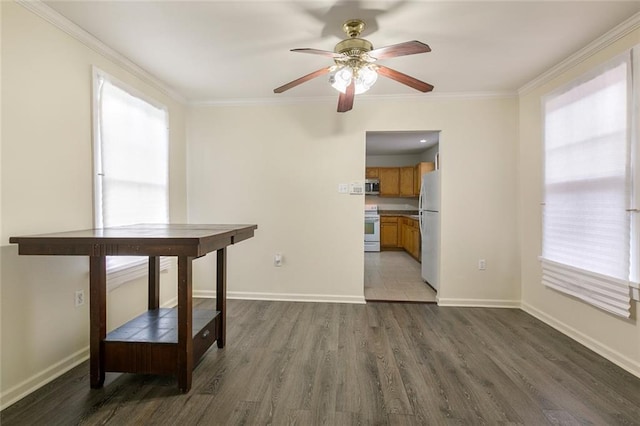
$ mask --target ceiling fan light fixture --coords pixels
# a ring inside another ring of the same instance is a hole
[[[321,68],[274,89],[274,93],[282,93],[301,84],[318,77],[328,75],[329,84],[339,92],[337,112],[342,113],[349,111],[353,108],[355,95],[368,91],[376,82],[379,75],[390,79],[424,93],[432,91],[435,86],[382,65],[374,64],[378,60],[430,52],[430,47],[422,42],[414,40],[374,49],[372,44],[367,40],[358,38],[365,26],[364,22],[358,19],[351,19],[343,24],[343,30],[349,36],[335,45],[334,51],[306,48],[291,49],[295,52],[325,56],[334,60],[334,65]]]
[[[351,66],[343,65],[338,67],[335,71],[330,74],[329,79],[330,85],[340,92],[345,93],[347,88],[351,82],[351,79],[355,77],[355,95],[360,94],[369,90],[375,83],[377,81],[378,75],[373,66],[367,65],[361,67],[354,70]]]
[[[351,67],[342,65],[337,67],[334,71],[330,73],[329,78],[329,82],[331,86],[340,92],[345,94],[346,89],[349,85],[351,81],[353,74]]]
[[[356,93],[362,93],[368,90],[377,82],[378,74],[375,69],[373,65],[367,65],[362,67],[358,71],[356,81]],[[362,91],[358,92],[358,86],[362,86]]]

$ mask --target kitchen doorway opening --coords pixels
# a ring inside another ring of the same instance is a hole
[[[370,131],[366,133],[365,186],[365,230],[364,295],[366,301],[435,303],[437,299],[439,254],[439,171],[440,167],[439,154],[440,131]]]

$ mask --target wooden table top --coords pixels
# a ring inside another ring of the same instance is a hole
[[[11,237],[8,242],[19,244],[19,254],[68,255],[158,255],[165,256],[180,255],[199,256],[252,237],[258,225],[208,224],[137,224],[109,228],[91,229],[34,235]]]

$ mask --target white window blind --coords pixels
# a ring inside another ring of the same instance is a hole
[[[631,196],[630,151],[630,130],[631,79],[629,54],[619,57],[568,86],[547,96],[543,101],[545,125],[544,144],[544,165],[543,248],[542,258],[543,284],[576,297],[614,314],[629,318],[630,300],[629,280],[630,268],[630,245],[631,225],[629,208]]]
[[[97,228],[143,223],[169,223],[168,162],[168,120],[166,108],[136,95],[134,90],[130,89],[96,69],[94,73],[94,134],[95,192],[95,224]],[[115,278],[123,282],[146,274],[146,258],[114,256],[107,258],[107,271],[110,279]]]
[[[631,254],[631,276],[632,298],[640,302],[640,191],[640,44],[632,49],[632,91],[633,93],[631,123],[631,154],[632,184],[633,187],[631,208],[632,212]]]

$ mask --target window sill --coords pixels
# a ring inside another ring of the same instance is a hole
[[[107,272],[107,290],[108,292],[113,290],[128,282],[144,277],[148,276],[148,260],[144,259],[138,262],[114,268]],[[160,271],[167,271],[171,264],[171,257],[160,257]]]
[[[640,284],[632,282],[630,284],[631,298],[636,301],[640,301]]]

